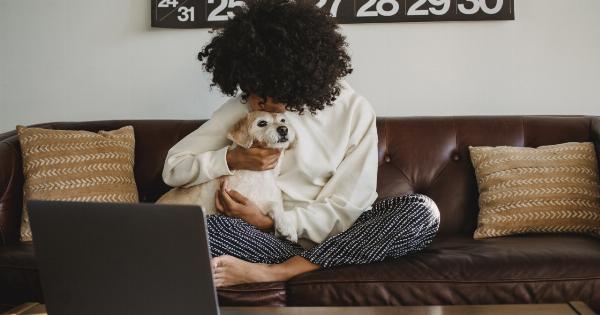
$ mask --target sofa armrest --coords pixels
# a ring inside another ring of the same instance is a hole
[[[23,178],[20,148],[17,135],[13,132],[9,132],[0,135],[0,246],[11,244],[18,243],[20,222],[21,218]]]
[[[599,170],[600,168],[600,117],[591,117],[590,132],[591,130],[591,139],[595,146],[597,158],[598,164],[599,162]]]

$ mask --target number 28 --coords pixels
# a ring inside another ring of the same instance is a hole
[[[392,16],[398,13],[400,8],[399,3],[395,0],[368,0],[365,4],[360,7],[356,14],[357,17],[364,17],[387,16]],[[374,6],[376,10],[368,10]],[[385,8],[384,6],[385,5],[389,8]]]

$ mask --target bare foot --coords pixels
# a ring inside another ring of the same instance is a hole
[[[224,255],[212,259],[213,275],[214,282],[216,287],[222,287],[245,283],[269,282],[282,280],[270,269],[277,269],[275,268],[270,268],[271,265],[247,262],[238,258],[232,256]]]
[[[318,269],[318,266],[301,257],[294,257],[284,263],[271,265],[258,263],[251,263],[229,255],[216,257],[211,260],[213,272],[214,283],[216,287],[223,287],[246,283],[266,282],[285,281],[296,275],[309,271]]]

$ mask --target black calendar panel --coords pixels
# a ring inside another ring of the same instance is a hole
[[[514,20],[514,0],[314,0],[316,6],[328,12],[337,19],[339,23],[382,23],[405,22],[434,21],[500,20]],[[244,0],[152,0],[152,27],[177,28],[218,28],[228,19],[234,16],[234,8],[245,5]]]

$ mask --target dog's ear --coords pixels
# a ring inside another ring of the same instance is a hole
[[[250,136],[248,128],[248,116],[238,121],[230,130],[228,134],[227,138],[237,145],[246,148],[251,148],[254,139]]]

